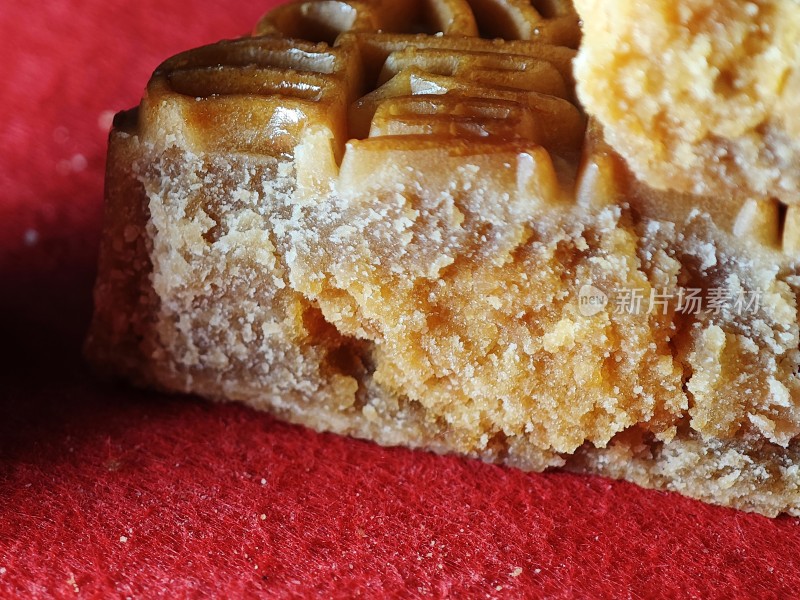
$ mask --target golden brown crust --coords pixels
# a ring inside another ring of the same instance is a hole
[[[157,69],[134,122],[114,129],[110,142],[106,226],[88,354],[96,366],[146,385],[248,404],[318,429],[444,452],[457,452],[533,470],[559,466],[596,472],[766,514],[800,510],[793,466],[800,426],[795,262],[765,241],[771,215],[740,217],[736,237],[734,220],[711,199],[696,198],[686,209],[634,179],[593,122],[589,128],[574,101],[569,63],[574,51],[537,40],[490,41],[476,37],[370,33],[386,8],[382,3],[319,3],[318,12],[359,9],[352,25],[335,24],[335,45],[267,36],[224,42],[179,55]],[[759,310],[743,315],[731,306],[687,315],[675,300],[690,288],[762,295]],[[620,311],[613,296],[627,292],[669,299],[650,310]],[[320,31],[285,20],[305,2],[264,19],[261,31]],[[520,32],[517,3],[495,2]],[[553,8],[553,18],[535,21],[542,32],[564,20]],[[605,305],[584,305],[585,293],[607,295]]]

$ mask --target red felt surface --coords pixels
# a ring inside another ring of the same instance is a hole
[[[162,58],[182,49],[247,31],[271,2],[116,0],[6,0],[0,6],[0,347],[0,597],[199,597],[204,595],[293,597],[324,596],[585,597],[793,597],[800,591],[800,521],[788,518],[770,520],[601,479],[557,473],[531,475],[475,462],[371,445],[286,425],[241,407],[138,392],[95,382],[78,354],[90,310],[90,291],[99,232],[105,141],[110,112],[135,104],[150,72]]]

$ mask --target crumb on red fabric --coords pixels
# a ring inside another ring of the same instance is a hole
[[[90,376],[80,357],[80,346],[91,308],[91,290],[100,226],[105,139],[113,112],[136,104],[150,72],[164,57],[189,47],[246,32],[272,2],[52,0],[44,3],[6,2],[0,10],[0,45],[5,69],[0,95],[0,335],[0,597],[55,597],[314,596],[520,597],[792,597],[800,587],[800,521],[788,518],[771,520],[607,480],[560,473],[528,474],[454,457],[440,457],[312,432],[235,405],[214,405],[192,398],[170,397],[101,384]]]

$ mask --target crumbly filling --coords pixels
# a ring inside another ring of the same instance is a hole
[[[575,62],[579,96],[585,107],[606,125],[608,139],[644,181],[657,188],[728,197],[777,197],[789,205],[798,203],[800,184],[800,99],[800,6],[793,0],[758,0],[751,2],[705,0],[636,2],[595,0],[576,0],[575,4],[584,21],[582,50]]]
[[[386,397],[417,403],[427,421],[452,429],[462,452],[481,452],[496,438],[519,439],[545,452],[569,453],[587,442],[600,448],[633,425],[667,441],[685,424],[707,437],[729,440],[747,433],[784,447],[798,434],[798,334],[794,291],[775,268],[768,270],[763,261],[733,259],[724,246],[727,237],[699,216],[679,232],[674,224],[647,220],[618,205],[592,210],[545,195],[540,198],[482,181],[482,156],[466,159],[439,149],[381,155],[389,174],[371,171],[372,186],[343,171],[338,188],[312,202],[294,186],[292,163],[195,156],[173,148],[138,174],[148,192],[153,242],[153,285],[161,301],[158,335],[163,347],[158,358],[166,385],[189,391],[211,386],[213,396],[251,400],[299,389],[308,402],[325,403],[342,410],[376,410],[358,394],[367,385],[382,389]],[[757,314],[738,314],[730,304],[715,313],[683,314],[675,302],[679,294],[696,286],[723,289],[731,299],[744,290],[760,292]],[[634,291],[644,299],[638,312],[621,310],[618,297],[588,316],[580,302],[584,285],[611,295]],[[413,159],[417,164],[453,162],[445,187],[421,186],[422,174],[401,161]],[[493,155],[491,162],[520,168],[518,155]],[[647,306],[650,296],[669,298],[663,305]],[[392,192],[381,182],[395,180]]]

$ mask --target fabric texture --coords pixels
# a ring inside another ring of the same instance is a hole
[[[0,112],[0,466],[0,597],[300,597],[601,597],[794,598],[800,588],[800,519],[771,520],[598,478],[559,473],[529,474],[458,458],[382,447],[288,425],[242,407],[137,391],[95,380],[79,353],[91,309],[91,289],[99,237],[106,137],[113,112],[136,104],[152,69],[165,57],[190,47],[247,32],[274,0],[241,2],[126,0],[16,0],[0,5]]]

